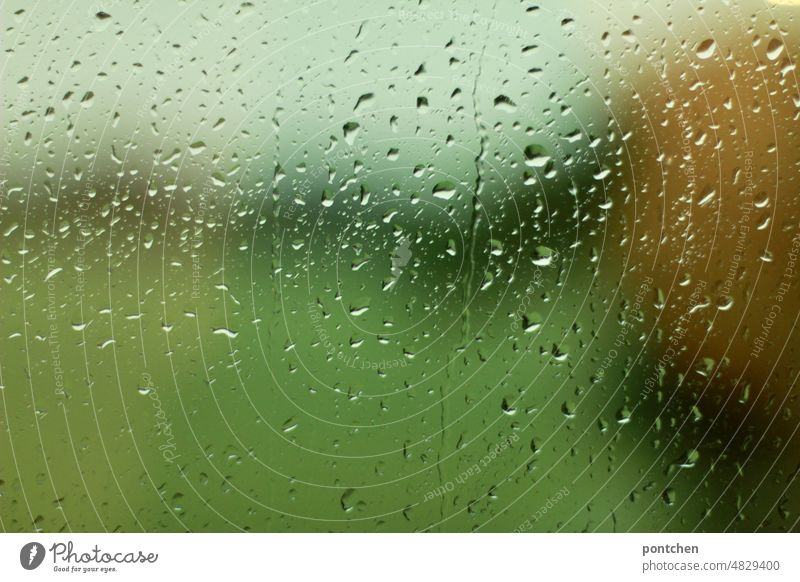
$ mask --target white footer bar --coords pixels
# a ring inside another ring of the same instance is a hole
[[[800,580],[798,534],[332,534],[1,534],[0,539],[0,580],[141,580],[153,576],[158,580],[188,575],[229,577],[233,580],[258,574],[261,579],[347,581],[422,580],[496,580],[511,576],[524,580],[580,579],[607,580]]]

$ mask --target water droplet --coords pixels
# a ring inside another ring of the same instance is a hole
[[[238,332],[231,330],[227,328],[213,328],[211,333],[218,335],[223,335],[227,337],[232,339],[238,337]]]
[[[436,184],[433,188],[432,193],[434,197],[440,198],[446,200],[450,200],[456,193],[456,186],[453,182],[447,181],[443,181]]]
[[[773,61],[779,58],[784,49],[784,45],[782,41],[778,38],[774,38],[768,43],[767,50],[767,55],[768,59]]]
[[[696,46],[695,51],[698,57],[703,60],[708,59],[713,55],[716,49],[716,44],[714,40],[710,38],[702,41]]]

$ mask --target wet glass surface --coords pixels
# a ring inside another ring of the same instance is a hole
[[[798,85],[794,58],[800,33],[797,2],[660,2],[311,2],[131,4],[113,0],[95,5],[4,3],[3,154],[0,166],[0,526],[6,531],[797,531],[798,525],[797,383],[800,252]]]

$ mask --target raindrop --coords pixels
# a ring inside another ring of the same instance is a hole
[[[783,42],[779,39],[773,38],[769,43],[767,47],[767,56],[769,60],[773,61],[779,58],[784,48]]]
[[[708,59],[713,55],[716,49],[716,44],[713,39],[709,38],[702,41],[696,46],[695,51],[698,57],[703,60]]]

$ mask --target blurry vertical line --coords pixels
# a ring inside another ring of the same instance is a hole
[[[474,162],[476,175],[474,189],[471,199],[469,222],[468,268],[462,301],[462,310],[461,341],[455,352],[466,349],[470,342],[470,328],[469,307],[471,299],[473,282],[475,275],[475,255],[480,203],[479,195],[483,187],[482,163],[485,158],[488,139],[478,103],[478,89],[482,72],[484,56],[487,48],[491,26],[496,12],[497,0],[492,5],[491,15],[487,22],[483,43],[477,59],[477,68],[471,93],[475,126],[479,141],[479,146]],[[451,374],[451,368],[456,354],[448,355],[445,381],[440,387],[440,401],[441,445],[442,449],[446,446],[447,413],[445,403],[447,396],[445,386],[449,386],[456,379]],[[437,451],[437,467],[441,485],[446,485],[446,476],[441,463],[442,450]],[[440,515],[443,520],[446,514],[445,505],[447,495],[443,494],[441,498]]]
[[[497,0],[492,5],[491,15],[488,20],[482,48],[477,60],[477,69],[473,84],[471,96],[472,100],[475,126],[479,139],[479,149],[474,161],[476,176],[470,215],[469,250],[469,266],[464,293],[464,309],[462,315],[462,337],[466,342],[470,332],[469,305],[475,271],[475,255],[477,230],[479,219],[480,195],[484,185],[482,170],[482,163],[486,155],[486,147],[488,140],[487,134],[478,103],[478,88],[482,71],[484,57],[488,43],[489,34],[496,10]]]
[[[275,318],[280,310],[279,304],[280,290],[276,270],[280,267],[276,263],[275,250],[280,249],[279,232],[279,224],[281,209],[278,185],[281,172],[280,159],[280,122],[278,118],[279,108],[277,104],[281,102],[280,89],[276,92],[276,107],[272,118],[273,130],[275,137],[275,149],[273,159],[273,176],[271,185],[272,211],[273,220],[270,235],[270,279],[273,303],[272,314]],[[268,322],[267,338],[268,352],[272,349],[272,329],[273,321]]]
[[[278,271],[282,267],[276,259],[276,247],[278,251],[278,257],[282,257],[282,245],[279,238],[279,223],[281,210],[280,199],[280,194],[278,186],[281,173],[280,158],[280,122],[278,118],[281,100],[281,93],[280,88],[276,92],[276,102],[274,114],[272,118],[273,130],[275,137],[275,148],[273,160],[273,178],[271,186],[271,192],[273,212],[273,219],[269,235],[270,245],[269,259],[270,263],[270,281],[272,300],[271,313],[272,317],[267,323],[267,337],[266,356],[268,369],[273,361],[273,327],[277,325],[281,311],[281,296],[280,281],[278,277]],[[274,495],[278,487],[267,487],[267,502],[270,508],[277,507]],[[255,249],[255,244],[251,252],[251,258]]]

